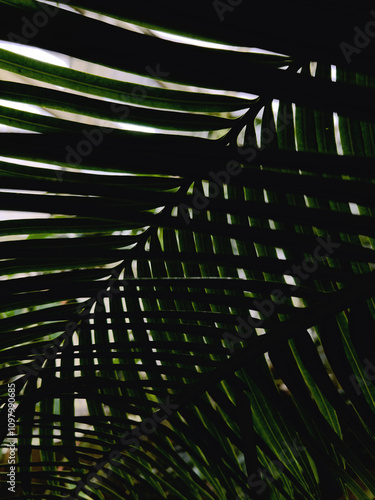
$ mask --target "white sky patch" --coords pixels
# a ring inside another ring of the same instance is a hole
[[[343,150],[341,140],[340,132],[339,127],[339,122],[338,115],[335,111],[333,114],[334,128],[335,140],[337,148],[337,151],[338,155],[343,155]]]
[[[1,211],[0,209],[0,220],[4,221],[5,220],[10,220],[31,219],[37,219],[50,218],[50,214],[38,213],[29,212],[13,211]]]
[[[278,259],[282,260],[286,260],[286,259],[283,249],[279,248],[276,248],[276,251]]]
[[[25,131],[25,129],[23,129],[6,125],[0,123],[0,133],[24,133],[26,132],[32,134],[36,134],[40,132],[32,131]]]
[[[360,215],[359,209],[357,204],[352,202],[349,202],[349,206],[350,210],[353,215]]]
[[[284,278],[286,283],[290,285],[296,285],[296,281],[295,280],[292,276],[288,275],[283,275]]]
[[[0,48],[6,50],[13,52],[17,54],[35,59],[39,61],[56,65],[64,67],[69,68],[69,63],[70,57],[60,54],[35,47],[13,43],[14,42],[0,41]]]
[[[44,109],[36,105],[32,105],[3,99],[0,99],[0,106],[4,106],[9,108],[33,113],[45,116],[51,116],[53,115]]]
[[[334,82],[336,82],[337,74],[337,69],[335,65],[332,65],[331,68],[331,80]]]

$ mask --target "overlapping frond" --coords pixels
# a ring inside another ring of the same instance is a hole
[[[371,43],[347,64],[339,43],[353,35],[353,21],[364,24],[372,18],[365,5],[360,12],[351,2],[302,2],[311,9],[311,21],[291,26],[288,10],[300,8],[294,1],[273,10],[243,4],[220,12],[217,2],[179,6],[174,2],[138,2],[131,5],[89,0],[62,2],[55,7],[27,0],[0,2],[2,39],[57,52],[92,64],[92,73],[39,61],[6,48],[0,49],[1,97],[0,123],[11,128],[0,136],[0,210],[29,213],[28,217],[0,221],[1,314],[0,335],[3,422],[7,417],[7,382],[15,383],[18,406],[17,491],[11,498],[170,499],[337,499],[341,494],[365,500],[375,494],[374,400],[375,396],[374,283],[374,78]],[[116,71],[109,77],[94,74],[105,67]],[[198,46],[203,40],[227,46]],[[2,440],[9,441],[6,425],[2,426]],[[168,38],[167,33],[180,34],[190,39]],[[316,33],[315,19],[322,20],[321,33]],[[7,481],[5,465],[0,480]]]

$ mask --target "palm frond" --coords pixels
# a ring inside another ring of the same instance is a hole
[[[370,3],[334,2],[285,2],[281,5],[192,1],[183,6],[170,1],[123,4],[90,0],[64,1],[55,6],[32,0],[1,1],[0,39],[70,57],[70,68],[40,61],[7,45],[0,48],[0,122],[6,129],[0,144],[0,210],[27,213],[0,221],[1,317],[0,333],[2,442],[9,447],[7,383],[16,384],[17,460],[15,494],[7,488],[9,450],[5,452],[0,475],[5,498],[176,499],[206,500],[246,498],[336,500],[341,496],[366,500],[375,496],[374,387],[375,374],[374,243],[374,46],[369,43],[348,61],[340,44],[353,40],[356,25],[365,28],[373,19]],[[309,11],[309,18],[296,23],[290,13],[300,14]]]

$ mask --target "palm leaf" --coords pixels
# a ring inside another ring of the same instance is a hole
[[[0,47],[0,122],[5,130],[0,145],[0,210],[18,212],[17,218],[0,220],[1,320],[0,328],[2,441],[5,450],[11,438],[7,428],[7,383],[16,383],[17,461],[15,493],[7,491],[8,452],[4,453],[0,475],[3,498],[178,499],[216,500],[248,498],[334,500],[341,496],[366,500],[375,495],[374,402],[375,398],[374,299],[374,99],[373,45],[354,54],[349,64],[341,42],[353,40],[353,27],[372,22],[370,2],[359,9],[350,2],[286,3],[274,6],[193,1],[183,6],[170,1],[127,4],[89,0],[62,1],[55,7],[35,0],[1,1],[0,39],[18,44]],[[69,67],[39,60],[19,47],[33,46],[66,58]],[[309,8],[309,22],[293,23],[291,13]]]

